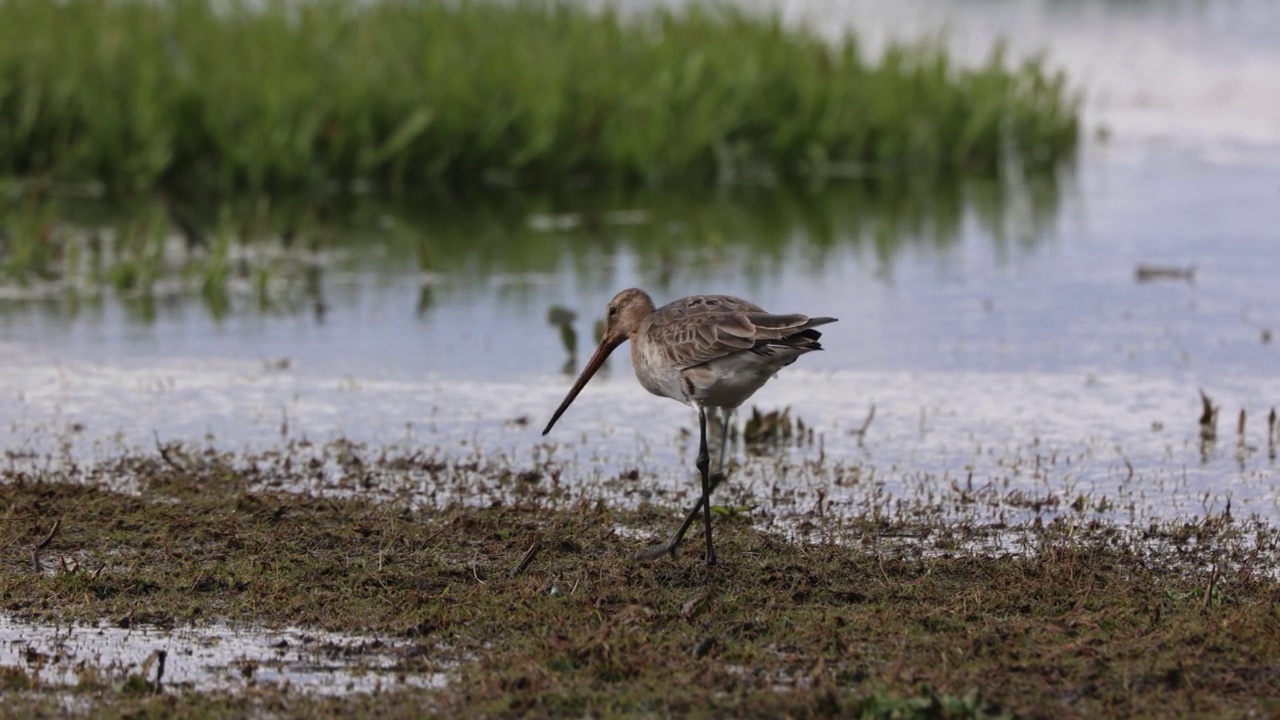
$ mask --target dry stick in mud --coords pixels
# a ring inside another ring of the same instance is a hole
[[[39,573],[43,571],[43,566],[40,559],[40,552],[49,546],[55,537],[59,530],[61,525],[61,518],[57,518],[49,532],[45,538],[33,548],[31,555],[34,572]]]
[[[636,377],[649,392],[690,405],[698,411],[700,442],[696,465],[702,480],[702,494],[689,515],[703,514],[707,566],[717,563],[712,539],[710,494],[714,488],[707,439],[707,408],[722,410],[721,463],[716,476],[723,478],[730,415],[784,367],[806,353],[822,349],[816,327],[837,321],[829,317],[812,318],[801,314],[774,315],[745,300],[727,295],[694,295],[657,308],[648,294],[633,287],[617,294],[608,304],[605,331],[599,346],[544,429],[545,436],[613,351],[629,340]],[[688,526],[688,521],[668,541],[637,556],[641,559],[674,553]]]
[[[543,547],[543,543],[539,541],[535,541],[528,549],[523,556],[520,562],[511,570],[510,575],[514,577],[518,576],[527,570]]]

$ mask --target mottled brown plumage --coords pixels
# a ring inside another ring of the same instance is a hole
[[[706,507],[707,564],[716,561],[711,543],[709,494],[714,485],[708,475],[709,460],[706,444],[706,407],[723,408],[726,434],[729,413],[743,403],[781,369],[805,353],[821,349],[817,326],[837,321],[829,317],[811,318],[801,314],[774,315],[747,301],[728,295],[699,295],[682,298],[657,309],[646,292],[633,288],[618,293],[608,305],[604,338],[542,433],[547,434],[612,351],[629,339],[636,378],[649,392],[691,405],[699,410],[701,438],[698,466],[703,478],[703,496],[675,537],[657,551],[672,552],[700,507]],[[724,441],[721,445],[721,471],[723,467]]]

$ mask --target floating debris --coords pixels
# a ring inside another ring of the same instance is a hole
[[[1199,419],[1200,433],[1201,440],[1208,442],[1216,439],[1216,431],[1219,407],[1214,404],[1204,391],[1201,388],[1199,391],[1202,402],[1202,413]]]
[[[287,357],[283,357],[275,359],[263,359],[263,370],[270,372],[281,372],[289,370],[292,364],[291,358]]]
[[[1195,276],[1195,266],[1184,267],[1145,265],[1138,265],[1135,271],[1135,279],[1141,283],[1163,280],[1182,280],[1188,282],[1194,282]]]

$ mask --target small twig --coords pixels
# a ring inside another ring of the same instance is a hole
[[[532,563],[543,547],[543,543],[539,541],[535,541],[528,549],[517,566],[514,567],[510,573],[511,577],[516,577],[523,573]]]
[[[44,568],[40,558],[40,553],[49,546],[55,537],[59,530],[61,525],[61,518],[57,518],[46,537],[33,548],[31,553],[33,569],[37,573],[42,573]]]
[[[1212,571],[1209,583],[1206,588],[1203,603],[1203,607],[1206,611],[1209,609],[1219,574],[1219,567],[1215,564]]]
[[[48,547],[60,529],[61,523],[61,518],[57,518],[46,537],[36,546],[36,550],[43,550]]]
[[[876,406],[872,404],[867,415],[862,424],[859,428],[850,431],[850,434],[860,437],[864,437],[875,415]]]

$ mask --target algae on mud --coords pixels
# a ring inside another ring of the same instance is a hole
[[[334,187],[435,185],[456,192],[481,186],[770,184],[797,175],[814,178],[1052,171],[1075,153],[1079,99],[1062,74],[1049,71],[1042,60],[1011,61],[998,48],[980,68],[957,67],[939,42],[894,45],[876,60],[865,58],[854,37],[832,45],[813,32],[726,6],[631,13],[559,3],[318,0],[262,3],[8,0],[0,4],[0,175],[94,186],[124,195],[163,186],[197,192],[258,192]]]
[[[386,457],[347,447],[340,465],[355,485],[376,485],[382,473],[417,473],[421,487],[378,500],[279,491],[278,484],[301,487],[318,471],[311,463],[249,458],[168,446],[159,455],[123,457],[94,469],[7,473],[0,480],[1,545],[9,549],[8,571],[0,577],[0,600],[7,615],[31,619],[110,619],[116,623],[203,624],[228,621],[305,626],[397,640],[396,667],[405,674],[435,672],[446,659],[468,664],[442,688],[411,687],[336,701],[264,688],[236,694],[166,691],[157,697],[98,687],[72,691],[93,699],[96,714],[182,712],[217,718],[250,711],[295,716],[421,710],[501,717],[606,715],[952,717],[1162,717],[1190,713],[1212,718],[1271,712],[1280,698],[1280,587],[1275,578],[1277,532],[1220,515],[1189,523],[1133,528],[1083,518],[1010,527],[949,525],[918,515],[837,519],[807,507],[790,516],[791,539],[757,526],[770,514],[760,509],[718,517],[725,566],[708,570],[689,554],[648,564],[629,563],[631,527],[658,533],[680,512],[677,503],[623,509],[555,482],[538,468],[449,468],[413,455]],[[509,488],[508,499],[479,506],[448,502],[460,478]],[[11,695],[11,709],[47,710],[59,701],[53,690],[28,690]],[[31,572],[30,555],[57,519],[62,527],[41,554],[49,573]],[[998,553],[974,551],[972,542],[997,532],[1011,538]],[[511,572],[534,541],[545,548],[523,572]],[[414,498],[438,493],[442,506],[421,505]]]

